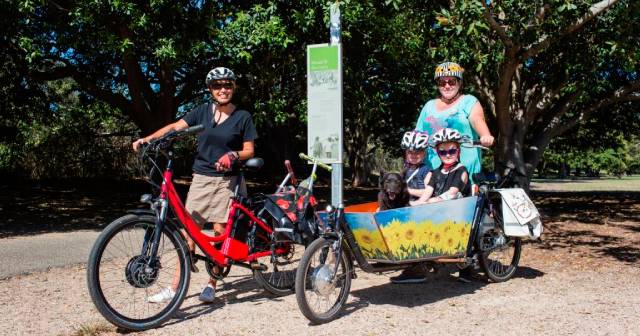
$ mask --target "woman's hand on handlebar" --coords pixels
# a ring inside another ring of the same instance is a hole
[[[491,135],[484,135],[486,136],[481,136],[479,140],[481,145],[486,147],[490,147],[493,145],[494,141],[494,137]]]
[[[133,150],[136,152],[138,151],[143,144],[148,144],[148,141],[143,138],[140,138],[132,143]]]

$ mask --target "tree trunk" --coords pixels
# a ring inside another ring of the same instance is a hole
[[[345,143],[349,144],[346,147],[350,167],[352,171],[352,187],[359,187],[368,184],[368,173],[366,169],[367,145],[369,136],[365,129],[365,125],[368,123],[356,121],[354,126],[355,131],[351,133],[351,138]]]

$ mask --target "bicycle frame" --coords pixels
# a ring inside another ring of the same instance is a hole
[[[242,205],[236,192],[232,200],[226,225],[224,232],[217,236],[210,236],[203,233],[186,209],[178,194],[172,181],[172,153],[168,153],[169,160],[163,174],[163,179],[159,196],[160,210],[156,217],[156,226],[160,230],[156,230],[158,237],[154,237],[154,243],[152,249],[152,256],[156,257],[159,235],[165,222],[169,206],[172,208],[178,220],[182,225],[186,232],[207,257],[221,267],[225,267],[234,262],[250,262],[262,257],[271,255],[275,252],[277,254],[285,253],[286,249],[280,247],[272,251],[262,251],[249,254],[248,245],[231,237],[231,232],[234,226],[239,211],[248,216],[250,220],[249,225],[257,225],[270,235],[274,231],[249,209]],[[222,243],[220,251],[214,247],[215,243]],[[242,171],[239,176],[239,185],[243,178]]]

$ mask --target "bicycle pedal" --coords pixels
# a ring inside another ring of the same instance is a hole
[[[250,264],[250,268],[253,270],[256,270],[265,271],[268,269],[267,266],[256,261],[252,261]]]

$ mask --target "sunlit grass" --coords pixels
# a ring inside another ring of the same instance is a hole
[[[533,179],[531,185],[532,190],[537,191],[563,191],[567,192],[578,191],[640,191],[640,175],[635,175],[633,176],[625,176],[621,178],[612,177],[590,178],[566,179]]]

